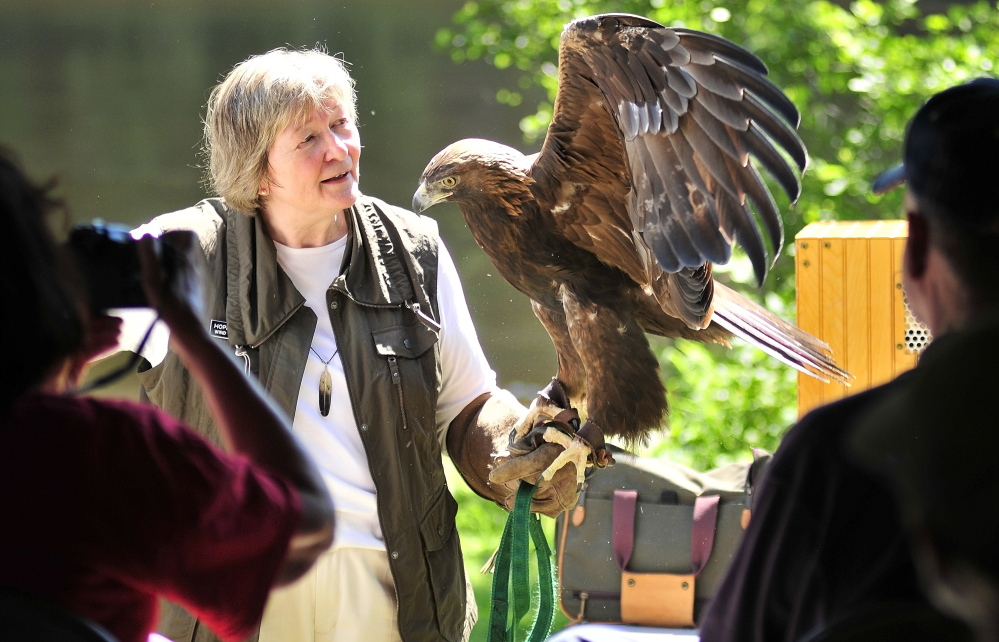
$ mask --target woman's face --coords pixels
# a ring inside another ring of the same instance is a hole
[[[358,186],[359,172],[360,139],[356,125],[338,101],[333,100],[325,104],[326,109],[317,109],[302,123],[289,125],[277,137],[268,151],[268,172],[261,184],[263,211],[271,219],[278,217],[288,221],[297,218],[312,219],[317,216],[334,215],[352,206],[361,193]]]

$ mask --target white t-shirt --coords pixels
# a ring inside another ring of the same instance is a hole
[[[319,248],[292,248],[276,243],[277,260],[318,318],[316,329],[303,376],[292,428],[314,459],[332,495],[337,517],[334,547],[358,547],[384,550],[385,546],[377,515],[376,491],[349,399],[342,364],[326,307],[326,291],[340,272],[348,237]],[[479,344],[454,264],[443,242],[438,238],[438,293],[442,378],[442,384],[437,403],[437,428],[442,449],[448,425],[468,403],[496,386],[496,376],[489,366]],[[155,366],[165,357],[169,333],[156,330],[142,354]],[[327,366],[332,379],[332,393],[329,415],[323,418],[319,409],[319,381]],[[130,335],[132,343],[121,341],[123,347],[135,346],[147,323],[139,323],[127,318],[123,334]]]

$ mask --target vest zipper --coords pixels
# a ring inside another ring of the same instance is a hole
[[[246,375],[250,376],[251,366],[250,356],[247,347],[251,347],[244,345],[236,345],[234,347],[236,356],[241,357],[244,361],[244,370]]]
[[[391,373],[393,383],[396,388],[400,405],[400,412],[402,419],[402,429],[408,430],[404,400],[403,390],[401,380],[401,373],[397,363],[397,359],[394,355],[387,358]]]
[[[415,301],[410,300],[405,302],[405,307],[413,312],[421,322],[436,333],[440,333],[441,326],[430,316],[422,311],[420,304]]]
[[[246,376],[251,374],[251,358],[248,350],[256,350],[291,318],[300,308],[304,306],[304,300],[290,311],[286,316],[273,326],[269,332],[258,340],[255,344],[239,344],[234,346],[235,355],[242,358],[245,364],[244,368]]]

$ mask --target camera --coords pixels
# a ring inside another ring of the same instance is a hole
[[[89,224],[76,225],[71,231],[66,245],[74,257],[88,290],[91,309],[99,313],[114,308],[149,307],[142,286],[142,273],[138,253],[138,241],[132,237],[128,228],[122,225],[96,221]],[[160,261],[166,283],[170,284],[177,269],[180,258],[176,250],[163,242],[160,253]]]

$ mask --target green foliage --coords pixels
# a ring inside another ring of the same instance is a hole
[[[993,74],[999,51],[999,12],[994,4],[953,5],[942,14],[922,15],[913,0],[858,0],[846,6],[824,0],[480,0],[467,2],[453,17],[453,25],[438,30],[436,43],[457,62],[481,59],[497,67],[520,70],[514,85],[497,91],[499,102],[517,105],[540,86],[546,93],[534,113],[520,123],[527,141],[539,142],[550,120],[557,81],[557,46],[563,25],[573,18],[604,12],[625,12],[643,15],[669,26],[680,26],[712,32],[747,47],[768,64],[773,81],[786,92],[802,113],[799,131],[809,150],[810,164],[802,179],[802,195],[794,206],[777,196],[785,218],[786,238],[791,239],[807,223],[819,220],[861,220],[900,217],[901,195],[896,192],[880,198],[869,193],[870,180],[882,170],[897,163],[906,122],[921,102],[941,89],[975,76]],[[773,449],[795,416],[795,373],[753,349],[737,344],[731,351],[681,343],[657,343],[673,407],[669,442],[654,447],[702,468],[748,455],[750,445]],[[762,292],[756,293],[773,310],[793,318],[794,287],[793,263],[786,255],[778,260]]]

